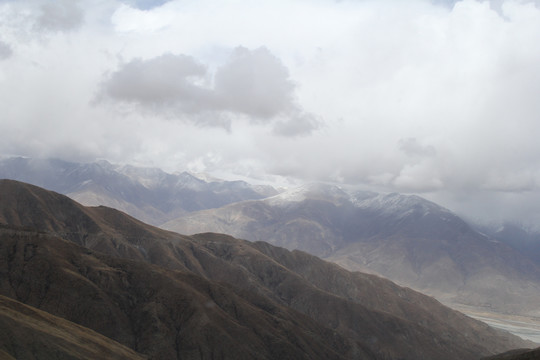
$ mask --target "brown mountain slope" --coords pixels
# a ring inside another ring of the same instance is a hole
[[[31,185],[10,180],[0,180],[0,223],[42,231],[59,235],[78,244],[113,255],[140,260],[144,260],[144,253],[133,248],[138,242],[149,239],[171,238],[171,233],[147,226],[143,223],[120,212],[104,207],[85,207],[77,203],[66,196]],[[121,245],[133,244],[127,248]]]
[[[27,235],[54,242],[54,247],[43,243],[39,248],[43,250],[37,258],[33,240],[25,243],[23,234],[14,240],[16,231],[5,229],[5,243],[13,244],[3,249],[2,258],[9,259],[3,270],[2,293],[89,327],[123,343],[142,353],[155,354],[153,344],[160,343],[159,351],[173,351],[179,347],[171,338],[180,325],[174,322],[161,324],[166,315],[175,312],[166,306],[151,311],[164,342],[155,340],[145,342],[133,339],[144,338],[149,334],[134,332],[132,324],[134,317],[133,303],[163,303],[162,297],[157,301],[152,297],[156,293],[183,296],[197,297],[186,290],[175,292],[162,290],[161,286],[167,289],[183,288],[184,283],[175,285],[171,269],[184,271],[174,272],[206,284],[205,288],[220,287],[219,293],[230,292],[237,298],[217,307],[236,314],[244,301],[257,309],[254,314],[280,308],[279,314],[288,314],[294,319],[302,313],[303,319],[286,321],[286,316],[270,321],[277,327],[272,333],[288,333],[286,324],[302,324],[313,329],[302,335],[306,327],[295,328],[294,335],[312,340],[295,341],[296,346],[316,341],[323,349],[314,351],[318,354],[332,354],[349,357],[356,352],[387,358],[420,359],[471,359],[529,345],[507,334],[502,334],[446,308],[434,300],[371,275],[354,274],[301,252],[291,252],[263,243],[253,243],[215,234],[205,234],[189,237],[153,228],[112,209],[104,208],[86,208],[74,203],[66,205],[54,204],[56,196],[62,202],[69,199],[32,186],[10,181],[0,181],[0,222],[19,226],[34,227],[41,231],[52,232],[119,258],[136,259],[140,262],[127,261],[130,266],[116,264],[125,260],[108,258],[85,249],[58,254],[58,247],[64,249],[68,243],[50,235]],[[250,324],[248,335],[240,337],[248,340],[255,332],[255,344],[266,343],[259,338],[272,339]],[[80,299],[91,303],[82,308],[72,306]],[[93,324],[90,314],[96,311],[102,311]],[[82,290],[66,293],[76,283]],[[151,266],[140,261],[156,264],[150,272],[146,267]],[[211,328],[210,333],[221,334],[219,329]],[[46,287],[47,277],[56,280]],[[216,299],[207,293],[214,305]],[[181,327],[193,328],[192,323]],[[211,324],[220,324],[212,318]],[[153,278],[147,274],[160,274]],[[19,281],[15,287],[12,279]]]
[[[0,238],[0,257],[8,260],[2,263],[0,271],[0,290],[5,295],[85,326],[152,358],[159,359],[209,359],[213,358],[236,359],[274,359],[278,358],[299,359],[348,359],[351,350],[367,359],[371,358],[353,343],[325,328],[304,315],[251,293],[245,293],[189,273],[167,270],[145,263],[109,257],[53,236],[17,230],[3,229]]]
[[[352,336],[371,339],[376,347],[391,357],[398,357],[405,352],[413,358],[467,358],[465,354],[456,354],[461,346],[475,348],[474,352],[482,352],[481,348],[510,348],[515,346],[515,337],[496,330],[443,306],[436,300],[373,275],[349,272],[336,265],[300,251],[289,251],[263,242],[247,243],[238,247],[238,240],[222,234],[199,234],[193,236],[202,246],[229,263],[245,269],[256,276],[251,282],[259,282],[268,292],[278,295],[279,299],[288,305],[335,329],[341,329]],[[212,273],[212,264],[204,265],[212,277],[225,281],[231,275],[218,271]],[[438,354],[436,349],[446,348],[444,355]],[[407,324],[395,320],[395,318],[405,320]],[[396,347],[400,353],[391,353]]]
[[[0,359],[11,359],[44,360],[53,359],[57,360],[66,359],[126,359],[141,360],[147,358],[118,343],[106,337],[86,328],[9,298],[0,295]]]
[[[328,262],[300,251],[288,251],[263,242],[258,242],[253,245],[261,252],[270,256],[282,265],[298,274],[320,289],[353,301],[358,302],[372,309],[388,312],[403,318],[413,318],[416,323],[421,324],[440,333],[445,332],[448,327],[465,336],[479,342],[485,341],[486,332],[492,334],[488,336],[497,337],[501,343],[506,342],[506,346],[511,346],[510,338],[504,339],[501,332],[494,330],[479,322],[471,322],[469,318],[446,307],[441,307],[439,302],[432,297],[428,297],[410,289],[399,286],[389,280],[368,274],[357,272],[350,272],[333,263]]]

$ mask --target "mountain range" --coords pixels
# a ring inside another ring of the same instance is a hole
[[[489,225],[481,224],[475,224],[475,227],[481,232],[486,234],[492,238],[502,242],[512,247],[538,264],[540,264],[540,232],[537,230],[519,223],[507,221],[500,224]]]
[[[0,353],[13,358],[94,358],[95,354],[111,353],[111,358],[197,359],[471,359],[531,345],[510,334],[493,329],[444,306],[434,299],[374,275],[352,272],[301,251],[291,251],[263,242],[251,242],[216,233],[186,236],[147,225],[119,211],[106,207],[85,207],[63,195],[31,185],[11,180],[0,180],[0,322],[7,328],[0,333]]]
[[[255,186],[242,181],[206,181],[188,173],[170,174],[156,168],[145,168],[126,165],[114,165],[106,161],[101,161],[90,163],[77,163],[54,159],[38,159],[13,157],[0,159],[0,178],[12,179],[28,183],[64,194],[88,206],[105,205],[121,210],[147,223],[157,225],[188,212],[218,207],[234,202],[251,199],[261,199],[278,193],[272,186]]]
[[[537,234],[517,225],[485,226],[470,225],[451,211],[417,196],[398,194],[382,194],[366,191],[352,191],[324,184],[310,184],[279,192],[271,186],[254,186],[242,181],[222,181],[185,173],[169,174],[157,169],[111,164],[105,161],[86,164],[50,159],[9,158],[0,160],[0,176],[26,181],[67,195],[85,205],[105,205],[119,209],[143,221],[181,233],[218,232],[253,241],[266,241],[291,250],[299,249],[337,263],[349,269],[377,274],[435,297],[447,305],[498,326],[503,322],[503,327],[540,342],[540,287],[539,283],[540,247]],[[530,325],[516,329],[524,321]]]
[[[537,263],[505,244],[477,231],[449,210],[415,195],[381,194],[370,192],[346,192],[336,186],[313,184],[297,188],[265,199],[244,201],[218,208],[189,213],[163,224],[163,228],[183,233],[195,233],[203,231],[221,232],[252,241],[264,241],[290,249],[299,249],[337,263],[351,270],[359,270],[381,275],[399,283],[432,295],[445,303],[457,306],[470,306],[484,311],[540,317],[540,269]]]

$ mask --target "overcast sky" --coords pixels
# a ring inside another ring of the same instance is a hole
[[[170,172],[186,170],[264,181],[328,181],[385,191],[416,193],[473,217],[518,219],[540,222],[540,1],[348,0],[282,0],[265,1],[239,0],[124,0],[0,0],[0,154],[58,158],[77,161],[107,160],[111,162],[160,167]]]

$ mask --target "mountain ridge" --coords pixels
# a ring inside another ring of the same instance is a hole
[[[62,314],[54,314],[98,330],[127,346],[139,345],[133,349],[148,355],[176,358],[179,349],[171,338],[179,329],[191,327],[185,321],[184,310],[197,315],[196,319],[220,316],[208,324],[228,324],[229,318],[244,326],[238,328],[240,339],[252,338],[256,350],[275,359],[275,350],[286,354],[300,354],[307,350],[301,344],[319,343],[320,348],[309,350],[310,358],[350,358],[356,355],[367,358],[446,359],[472,359],[528,344],[508,334],[491,329],[484,324],[465,317],[418,293],[401,288],[375,276],[354,274],[302,252],[291,252],[263,243],[253,243],[218,234],[205,234],[189,237],[154,228],[115,210],[102,207],[86,208],[74,203],[68,206],[81,212],[75,219],[85,216],[93,220],[80,227],[68,217],[63,219],[64,228],[60,228],[55,214],[65,215],[65,205],[55,205],[51,202],[73,202],[67,197],[15,181],[1,180],[0,185],[1,255],[7,261],[2,264],[0,287],[3,294],[53,312],[64,309]],[[192,341],[202,341],[204,357],[220,353],[229,358],[231,348],[209,334],[219,334],[221,330],[215,329],[207,333],[201,329],[192,334],[208,334],[211,338]],[[87,237],[86,247],[61,237],[72,226],[79,232],[77,239]],[[24,208],[39,209],[42,219],[37,222],[25,216],[14,217],[12,212],[30,213]],[[102,315],[89,318],[85,310],[84,302],[93,301]],[[173,316],[164,316],[179,299],[185,299],[183,310]],[[58,293],[66,284],[82,290],[69,293],[73,298],[63,299]],[[147,324],[133,337],[127,329],[144,319]],[[12,197],[9,204],[5,194],[14,192],[13,187],[30,195]],[[239,351],[248,358],[253,356],[254,348],[244,344]],[[272,336],[261,329],[259,321],[276,327]],[[267,347],[272,338],[282,344],[274,350]],[[143,329],[160,329],[158,339]],[[379,297],[369,293],[378,288],[387,289]],[[18,224],[9,225],[7,214],[17,220]],[[288,331],[294,331],[296,342],[286,340],[290,336]],[[201,298],[193,304],[190,295],[197,288],[195,298]],[[218,312],[210,314],[204,304]],[[44,196],[47,206],[34,206],[43,202]],[[244,335],[240,335],[246,329],[253,329]],[[44,227],[24,230],[37,225]],[[406,315],[419,320],[407,320]],[[350,288],[351,278],[356,285]],[[324,273],[328,278],[319,277]]]
[[[26,182],[64,194],[88,206],[106,205],[123,211],[148,223],[158,225],[168,220],[187,212],[220,206],[234,202],[249,199],[259,199],[278,193],[270,186],[253,186],[243,181],[213,181],[207,182],[188,173],[170,174],[156,168],[142,168],[129,165],[114,165],[104,160],[91,163],[76,163],[55,159],[18,158],[0,159],[0,177]]]
[[[536,299],[540,298],[540,267],[532,261],[504,244],[475,231],[471,226],[450,211],[420,197],[395,194],[380,194],[365,192],[348,194],[344,191],[327,186],[315,188],[320,192],[312,195],[314,187],[304,188],[292,193],[294,197],[284,193],[268,199],[246,201],[184,215],[161,226],[166,229],[189,234],[204,231],[217,231],[253,241],[263,240],[289,249],[300,249],[337,263],[351,270],[358,270],[378,274],[437,297],[445,302],[491,308],[496,311],[538,316],[540,312]]]

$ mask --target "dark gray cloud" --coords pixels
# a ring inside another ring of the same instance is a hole
[[[10,45],[0,40],[0,60],[3,60],[8,58],[12,56],[13,52],[13,51]]]
[[[213,78],[207,68],[192,57],[184,55],[167,54],[147,60],[136,59],[124,64],[104,81],[100,98],[106,97],[117,101],[136,103],[145,109],[161,113],[172,113],[184,119],[186,114],[191,121],[200,125],[230,128],[231,121],[226,115],[247,117],[253,123],[274,123],[274,134],[285,136],[295,136],[308,134],[318,128],[321,122],[311,114],[304,112],[294,100],[295,85],[290,78],[287,68],[266,47],[252,50],[242,47],[234,49],[227,63],[217,68]]]
[[[182,111],[193,112],[201,111],[200,103],[208,103],[211,96],[210,92],[195,83],[206,75],[207,71],[206,67],[199,63],[192,57],[181,55],[166,54],[161,56],[147,60],[135,59],[125,64],[104,83],[104,91],[110,98],[121,101],[138,103],[144,106],[161,107],[173,106],[181,108]]]
[[[37,30],[54,31],[66,31],[78,29],[82,25],[84,18],[84,14],[79,5],[79,2],[75,0],[57,0],[55,1],[47,1],[42,4],[39,9],[39,15],[36,21],[35,26]]]

